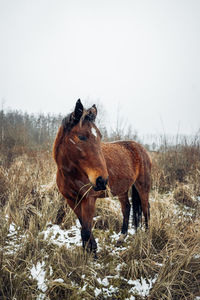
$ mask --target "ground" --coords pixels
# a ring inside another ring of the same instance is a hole
[[[118,200],[112,197],[97,200],[93,231],[98,245],[98,259],[95,260],[93,256],[83,252],[81,243],[80,226],[73,212],[68,207],[62,224],[56,226],[55,221],[57,212],[64,202],[56,187],[55,180],[55,166],[48,157],[39,155],[32,159],[24,156],[17,160],[7,169],[2,169],[0,181],[8,188],[2,190],[1,194],[0,231],[0,299],[48,299],[128,299],[190,299],[195,300],[200,299],[200,232],[199,209],[200,199],[191,184],[179,184],[171,190],[162,192],[155,185],[152,189],[150,197],[151,213],[150,227],[147,232],[142,226],[136,233],[130,220],[128,235],[122,245],[117,246],[122,220],[120,206]]]

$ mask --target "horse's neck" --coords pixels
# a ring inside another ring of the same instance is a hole
[[[58,166],[58,170],[59,168],[62,172],[64,177],[67,177],[65,178],[69,177],[71,178],[74,173],[75,175],[78,171],[76,166],[69,160],[65,158],[66,159],[62,159],[62,163],[60,165],[60,169]]]
[[[58,168],[59,179],[61,186],[65,186],[64,191],[65,197],[70,198],[68,199],[73,199],[79,196],[80,197],[87,191],[88,187],[88,179],[86,175],[73,165],[71,164],[66,164],[68,165],[63,165],[59,170]]]
[[[85,175],[75,163],[70,161],[69,159],[65,158],[66,159],[62,159],[62,161],[59,165],[60,165],[60,169],[58,165],[58,168],[61,171],[63,178],[69,182],[70,182],[74,183],[76,180],[83,179],[84,182],[85,180],[84,176],[85,177],[86,177]]]

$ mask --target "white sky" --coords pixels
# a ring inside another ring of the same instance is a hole
[[[107,126],[115,126],[118,111],[120,117],[140,133],[158,133],[163,132],[175,134],[179,132],[187,134],[195,133],[200,127],[200,0],[16,0],[0,0],[0,101],[5,103],[6,107],[31,112],[69,113],[74,106],[76,99],[81,98],[83,102],[101,103],[107,113]]]

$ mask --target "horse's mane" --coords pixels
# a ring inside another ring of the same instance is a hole
[[[58,150],[63,138],[64,134],[64,129],[62,125],[61,125],[56,136],[53,147],[53,157],[56,162],[57,162]]]

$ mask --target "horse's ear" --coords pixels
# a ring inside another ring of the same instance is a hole
[[[83,111],[84,109],[80,99],[78,99],[76,103],[75,109],[74,112],[74,119],[77,121],[75,122],[79,122],[80,118],[82,117]]]
[[[86,115],[86,119],[90,120],[88,121],[93,121],[94,122],[96,118],[97,114],[97,109],[95,103],[91,108],[87,110],[88,114]]]
[[[92,106],[93,114],[95,114],[95,119],[97,115],[97,108],[95,104]]]
[[[93,117],[93,120],[95,120],[97,115],[97,108],[95,104],[94,104],[91,109]]]
[[[62,120],[62,125],[64,129],[64,132],[70,132],[71,129],[77,124],[78,124],[83,114],[84,109],[80,99],[78,99],[76,103],[75,110],[70,114]]]

